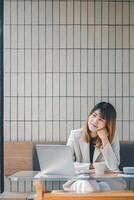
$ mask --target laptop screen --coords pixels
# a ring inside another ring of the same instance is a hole
[[[75,173],[70,147],[65,145],[53,145],[37,144],[36,147],[38,157],[41,171],[42,171],[47,175],[60,175],[73,176]]]

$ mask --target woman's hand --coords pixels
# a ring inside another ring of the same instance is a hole
[[[103,129],[99,129],[97,132],[98,137],[102,140],[102,142],[103,148],[108,142],[109,144],[108,135],[106,128],[101,128]]]

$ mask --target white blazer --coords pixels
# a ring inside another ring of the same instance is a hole
[[[108,169],[113,170],[118,170],[118,167],[120,163],[120,147],[118,138],[116,134],[111,144],[110,143],[106,144],[104,148],[95,148],[94,154],[93,157],[93,163],[102,161],[105,162],[106,165]],[[82,129],[75,129],[77,130],[72,130],[68,140],[67,145],[71,147],[72,157],[73,155],[73,161],[84,163],[90,163],[90,158],[89,147],[90,143],[88,143],[84,142],[81,138],[82,134]]]

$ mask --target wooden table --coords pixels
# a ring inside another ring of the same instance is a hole
[[[134,191],[118,191],[102,192],[86,193],[81,194],[73,193],[58,191],[53,191],[50,193],[43,193],[42,198],[42,200],[134,200]]]
[[[43,192],[43,188],[41,183],[40,181],[36,181],[34,182],[35,190],[34,200],[134,200],[134,191],[127,190],[119,191],[115,191],[101,192],[83,193],[78,193],[70,192],[60,191],[56,190],[51,192]]]

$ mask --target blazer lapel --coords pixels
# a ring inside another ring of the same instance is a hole
[[[89,143],[84,142],[81,138],[79,141],[80,149],[82,154],[83,160],[83,162],[89,162]]]
[[[101,153],[99,149],[97,148],[95,148],[93,159],[93,162],[95,162],[100,154]]]

